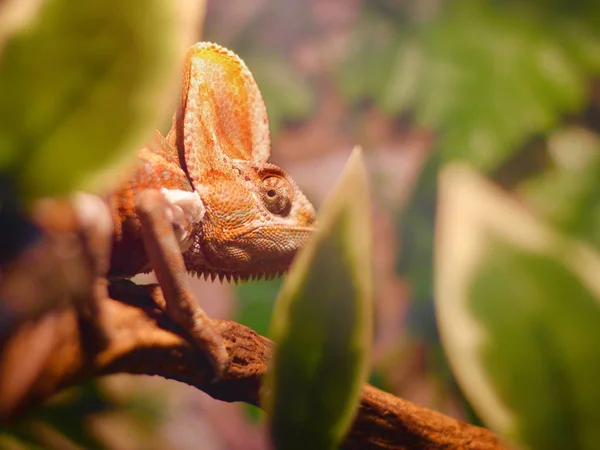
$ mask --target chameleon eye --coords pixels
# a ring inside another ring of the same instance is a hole
[[[268,176],[262,180],[260,191],[261,198],[265,206],[271,213],[283,216],[287,215],[290,212],[292,204],[292,189],[288,181],[281,177],[277,176]]]

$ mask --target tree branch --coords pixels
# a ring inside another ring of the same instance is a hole
[[[2,385],[16,378],[10,374],[17,371],[28,384],[17,389],[24,394],[10,405],[0,396],[0,408],[8,416],[13,416],[42,401],[63,388],[90,377],[118,373],[157,375],[189,384],[220,400],[231,402],[240,401],[257,405],[259,401],[260,379],[265,372],[273,345],[271,341],[240,324],[230,321],[218,321],[218,328],[226,342],[231,363],[223,379],[211,384],[212,372],[208,361],[190,345],[182,330],[164,315],[158,305],[164,304],[159,287],[141,287],[128,282],[112,286],[109,297],[99,303],[99,327],[104,333],[105,347],[100,351],[92,354],[88,352],[91,326],[79,321],[73,309],[63,309],[26,326],[2,351],[0,367],[0,392],[5,392],[8,387]],[[346,449],[504,449],[496,436],[488,431],[416,405],[367,385],[363,389],[359,412],[345,442]],[[24,355],[30,354],[25,345],[33,345],[30,336],[43,333],[48,355],[34,374],[24,375]],[[6,358],[10,354],[21,354],[19,367],[19,358]],[[18,338],[24,333],[28,338]]]

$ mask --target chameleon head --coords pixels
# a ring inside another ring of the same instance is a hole
[[[198,43],[189,49],[184,67],[182,98],[167,139],[181,154],[187,176],[203,203],[205,214],[194,230],[190,247],[183,253],[187,269],[193,273],[237,280],[265,276],[270,277],[284,272],[289,266],[295,253],[304,243],[315,227],[315,210],[290,177],[280,168],[267,162],[270,152],[270,142],[267,112],[256,82],[243,61],[231,51],[212,43]]]
[[[192,244],[184,256],[188,270],[200,275],[237,280],[262,277],[271,278],[284,273],[288,268],[294,256],[317,226],[314,208],[289,175],[279,167],[269,163],[255,164],[240,160],[232,160],[235,177],[228,173],[213,172],[213,181],[200,194],[206,209],[205,215],[200,228],[193,238]]]

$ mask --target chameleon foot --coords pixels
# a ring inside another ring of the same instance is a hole
[[[187,280],[185,266],[177,238],[174,231],[174,226],[179,224],[172,222],[177,220],[176,212],[171,209],[171,205],[160,191],[147,189],[139,193],[137,197],[136,208],[141,222],[143,239],[148,258],[162,289],[164,297],[164,306],[166,314],[188,332],[196,345],[200,348],[209,360],[214,370],[216,379],[221,379],[229,364],[229,356],[223,340],[214,323],[196,302]]]

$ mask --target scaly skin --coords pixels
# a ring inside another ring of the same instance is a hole
[[[181,248],[187,271],[193,274],[237,280],[265,276],[269,278],[280,274],[288,268],[294,255],[314,229],[316,221],[313,207],[291,178],[280,168],[267,162],[270,152],[270,144],[267,113],[259,90],[249,70],[237,55],[215,44],[199,42],[189,50],[185,62],[181,103],[173,119],[172,127],[166,138],[157,133],[153,142],[139,152],[140,164],[124,185],[110,199],[115,225],[115,233],[109,277],[127,277],[151,270],[142,238],[141,225],[136,208],[136,196],[145,189],[165,189],[199,194],[204,211],[201,217],[184,209],[184,220],[178,222]]]

